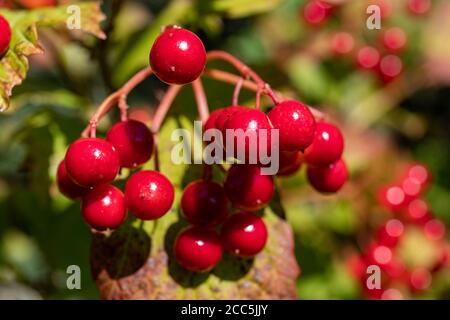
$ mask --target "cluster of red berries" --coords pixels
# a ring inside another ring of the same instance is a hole
[[[193,271],[207,271],[218,263],[222,255],[222,248],[234,255],[245,257],[253,257],[263,249],[267,240],[267,229],[263,221],[255,212],[268,205],[274,193],[274,182],[272,176],[262,174],[260,165],[234,164],[228,171],[223,186],[215,182],[202,180],[195,181],[188,185],[182,195],[181,206],[184,216],[193,226],[182,232],[176,240],[175,251],[177,261],[186,268]],[[331,124],[324,122],[316,123],[308,107],[296,101],[289,100],[276,105],[267,115],[261,111],[240,106],[233,106],[213,111],[205,124],[205,129],[215,128],[221,131],[228,129],[241,129],[245,132],[274,128],[279,129],[280,163],[279,175],[286,175],[294,173],[304,160],[308,165],[307,175],[312,185],[321,192],[335,192],[341,188],[348,176],[347,167],[341,157],[343,150],[343,138],[338,128]],[[243,147],[247,154],[252,147],[247,140]],[[230,216],[230,204],[240,211]],[[213,227],[221,225],[220,234],[216,234]],[[270,142],[264,145],[270,146]]]
[[[124,193],[111,184],[121,168],[134,168],[143,164],[151,158],[154,146],[153,135],[144,123],[133,120],[126,120],[116,124],[107,132],[106,139],[92,138],[82,138],[72,143],[58,169],[57,182],[62,193],[73,199],[81,199],[81,209],[84,220],[93,228],[99,230],[114,229],[122,225],[128,210],[141,220],[157,220],[172,208],[174,197],[174,188],[168,179],[159,172],[145,170],[132,174],[126,184]],[[204,272],[214,267],[221,259],[223,250],[240,257],[253,257],[263,249],[267,241],[268,233],[264,221],[256,212],[266,206],[272,198],[275,189],[273,176],[263,174],[262,169],[264,165],[258,160],[256,164],[235,164],[231,166],[222,185],[207,178],[191,182],[183,191],[180,203],[182,214],[191,225],[178,234],[174,247],[175,258],[179,264],[191,271]],[[204,125],[205,130],[213,128],[225,133],[226,130],[241,130],[248,136],[255,132],[257,139],[267,139],[265,144],[247,139],[242,147],[247,160],[252,147],[266,146],[265,154],[271,154],[271,129],[279,129],[280,169],[278,175],[286,175],[294,173],[304,161],[308,164],[307,175],[313,187],[322,192],[335,192],[342,187],[348,176],[347,168],[342,158],[344,144],[342,134],[336,126],[326,122],[316,122],[309,108],[300,102],[290,100],[279,103],[267,114],[257,109],[233,106],[217,110],[211,113]],[[204,70],[206,62],[206,53],[203,43],[194,33],[176,26],[172,26],[165,29],[155,41],[150,52],[150,64],[157,77],[169,84],[185,84],[196,80]],[[227,143],[223,143],[223,151],[230,151]],[[262,130],[268,134],[261,135]]]
[[[385,83],[389,82],[397,78],[401,73],[404,67],[403,60],[401,56],[407,45],[408,37],[404,29],[397,26],[392,26],[383,30],[376,43],[370,44],[366,42],[356,43],[358,42],[350,32],[344,30],[335,32],[332,36],[330,42],[330,48],[333,53],[339,56],[351,56],[359,69],[373,72]],[[307,23],[313,26],[323,26],[329,19],[334,11],[338,11],[339,5],[329,3],[323,0],[312,0],[307,2],[302,11],[304,19]],[[417,15],[425,14],[431,7],[431,0],[407,0],[407,8],[412,14]],[[380,9],[381,19],[387,19],[393,14],[393,4],[387,0],[368,0],[367,5],[377,5]]]
[[[119,172],[120,168],[134,168],[143,164],[149,160],[153,152],[153,135],[145,124],[132,120],[116,123],[108,132],[105,139],[95,138],[80,138],[70,145],[63,161],[58,165],[57,182],[59,189],[63,194],[72,199],[81,199],[81,207],[82,215],[86,223],[96,230],[114,229],[120,226],[126,218],[127,209],[140,219],[145,220],[152,220],[160,218],[171,209],[174,198],[174,188],[168,179],[159,172],[148,170],[140,171],[131,175],[125,187],[124,193],[111,184]]]
[[[401,175],[397,183],[381,188],[378,197],[380,204],[395,215],[378,228],[372,242],[367,246],[362,254],[350,257],[349,265],[353,274],[360,280],[364,292],[367,297],[375,299],[401,299],[407,296],[421,293],[431,285],[433,274],[450,264],[450,248],[445,238],[446,230],[445,224],[431,214],[425,201],[419,198],[430,182],[430,174],[427,168],[421,164],[411,164]],[[366,271],[369,265],[377,265],[382,270],[381,288],[368,288],[366,282],[368,275]],[[423,252],[428,255],[426,259],[415,259],[422,263],[418,264],[401,251],[414,250],[411,254],[418,257],[422,252],[415,245],[425,245]],[[413,241],[413,247],[405,245],[412,234],[419,234],[419,243]],[[425,265],[422,260],[426,261]]]

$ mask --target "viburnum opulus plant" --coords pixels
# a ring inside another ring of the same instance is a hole
[[[179,198],[181,214],[190,226],[180,231],[172,248],[176,261],[187,270],[203,273],[215,267],[224,252],[240,257],[254,257],[263,250],[270,235],[259,210],[268,205],[275,193],[275,178],[293,174],[304,164],[307,168],[307,176],[312,186],[320,192],[333,193],[339,190],[348,178],[347,167],[343,159],[344,139],[338,127],[324,119],[323,114],[301,102],[282,98],[255,72],[232,55],[222,51],[206,51],[202,41],[193,33],[176,25],[165,28],[153,44],[149,54],[150,66],[137,73],[121,88],[109,96],[100,106],[80,138],[70,145],[64,159],[58,167],[57,180],[60,191],[69,198],[80,200],[83,219],[93,230],[102,231],[118,228],[125,220],[128,212],[136,218],[143,220],[157,220],[170,212],[175,200],[175,191],[169,176],[160,171],[158,151],[158,133],[172,103],[183,85],[192,84],[204,132],[212,129],[217,134],[209,143],[217,146],[212,155],[221,157],[221,163],[203,164],[203,177],[189,182]],[[126,96],[141,82],[153,74],[170,86],[151,120],[151,127],[128,117]],[[201,78],[202,74],[236,86],[230,104],[210,113]],[[96,127],[101,118],[117,103],[122,120],[111,127],[104,138],[96,137]],[[228,62],[238,70],[240,75],[205,68],[207,62],[219,59]],[[238,104],[241,87],[256,91],[256,102],[254,108]],[[132,173],[127,179],[123,192],[113,183],[123,168]],[[215,181],[211,172],[213,165],[226,173],[223,181]],[[279,161],[279,171],[267,175],[268,159]],[[261,109],[261,95],[269,97],[273,105],[267,113]],[[141,170],[142,165],[154,158],[154,170]],[[254,162],[248,161],[255,154]]]

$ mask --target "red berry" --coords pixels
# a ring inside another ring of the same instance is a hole
[[[157,77],[164,82],[171,84],[184,84],[189,83],[197,79],[204,70],[206,62],[206,52],[202,41],[192,32],[176,26],[172,26],[165,29],[163,33],[156,39],[151,49],[150,56],[150,64]]]
[[[152,133],[144,123],[132,120],[118,122],[108,131],[106,139],[115,147],[119,154],[121,167],[132,168],[143,164],[149,160],[152,154],[154,142]]]
[[[388,49],[393,51],[398,50],[402,48],[406,45],[407,39],[407,37],[405,31],[401,28],[397,27],[393,27],[385,31],[382,38],[384,46]]]
[[[120,168],[120,161],[119,154],[113,146],[113,145],[105,140],[96,138],[80,138],[71,144],[68,149],[65,158],[65,167],[70,177],[79,185],[89,187],[112,182],[118,173]]]
[[[352,35],[350,33],[346,32],[336,32],[338,33],[334,34],[331,40],[331,48],[334,53],[339,54],[346,54],[350,52],[353,49],[354,45],[354,39]]]
[[[197,180],[190,183],[184,190],[181,200],[181,205],[182,211],[185,217],[191,224],[210,227],[223,222],[226,218],[229,212],[229,203],[222,186],[215,182],[202,180]]]
[[[446,228],[444,223],[438,219],[430,219],[424,226],[424,230],[425,234],[429,239],[434,240],[438,240],[442,239],[445,235],[446,231]]]
[[[273,178],[270,176],[261,174],[261,168],[255,165],[248,165],[236,164],[231,167],[227,175],[224,186],[227,197],[231,201],[233,205],[243,210],[254,211],[261,209],[268,204],[272,197],[274,192],[274,185]]]
[[[428,206],[426,202],[420,199],[415,199],[409,203],[405,211],[406,218],[409,222],[421,225],[423,225],[428,222],[431,218],[431,214],[429,212]]]
[[[378,234],[378,241],[381,245],[385,245],[386,246],[391,247],[395,246],[398,242],[400,238],[404,233],[404,226],[402,222],[400,220],[396,219],[391,219],[379,229]]]
[[[432,280],[432,276],[429,270],[428,270],[424,268],[416,268],[411,272],[410,277],[410,285],[413,290],[423,290],[427,288],[431,285]]]
[[[433,179],[429,170],[425,165],[418,163],[413,163],[415,164],[410,164],[405,170],[404,174],[402,175],[403,179],[407,179],[407,178],[411,179],[415,181],[421,185],[421,191],[424,191],[431,181]]]
[[[369,4],[378,6],[380,8],[380,12],[381,18],[387,18],[392,15],[393,7],[391,1],[393,0],[370,0],[370,2]]]
[[[277,175],[278,176],[288,176],[295,173],[296,172],[300,169],[302,162],[303,156],[301,152],[291,152],[281,151],[279,154],[279,169]]]
[[[232,254],[237,256],[252,257],[262,251],[267,241],[268,235],[267,229],[262,219],[255,214],[247,212],[240,212],[229,217],[224,224],[221,231],[221,237],[224,248],[226,250]]]
[[[377,193],[377,198],[380,205],[389,210],[395,212],[405,208],[407,204],[405,203],[406,197],[403,189],[397,185],[394,184],[381,187]]]
[[[57,184],[59,191],[67,197],[71,199],[77,199],[81,197],[87,193],[90,190],[75,183],[69,176],[66,171],[65,167],[64,160],[59,163],[57,171]]]
[[[320,24],[325,21],[331,13],[332,6],[329,4],[323,1],[316,0],[312,0],[307,3],[303,10],[303,14],[305,19],[309,24],[316,25]]]
[[[393,253],[392,249],[386,246],[378,244],[379,243],[371,243],[373,244],[369,245],[366,251],[366,257],[367,261],[371,264],[374,264],[384,268],[384,266],[388,265],[392,261],[393,257]]]
[[[431,0],[408,0],[408,8],[411,13],[417,15],[425,14],[431,7]]]
[[[170,181],[162,174],[156,171],[145,170],[136,173],[131,176],[126,184],[125,191],[126,204],[130,212],[140,219],[145,220],[152,220],[157,219],[164,215],[171,209],[174,199],[174,188]]]
[[[270,156],[271,144],[271,125],[266,115],[261,111],[254,109],[245,109],[232,113],[222,127],[222,134],[224,139],[224,143],[227,153],[244,162],[253,164],[258,163],[266,156]],[[229,135],[234,143],[230,144],[226,135]],[[245,156],[245,159],[241,158]]]
[[[382,299],[380,300],[403,300],[404,298],[404,297],[403,293],[399,290],[395,288],[390,288],[385,290],[384,290],[380,298]]]
[[[341,158],[344,147],[344,140],[341,131],[337,127],[332,124],[324,122],[320,122],[316,124],[315,136],[312,143],[305,151],[304,155],[305,161],[309,164],[320,166],[324,166],[335,162]]]
[[[338,191],[344,185],[348,178],[348,172],[347,167],[344,161],[341,159],[336,162],[330,165],[326,166],[308,166],[307,173],[308,179],[310,183],[317,191],[325,193],[333,193]]]
[[[402,61],[398,56],[394,55],[387,55],[381,59],[379,66],[379,70],[383,80],[386,82],[388,82],[392,80],[398,76],[401,72],[403,68],[403,65]]]
[[[7,20],[1,15],[0,16],[0,58],[6,53],[9,47],[11,39],[11,29],[9,24]]]
[[[222,248],[219,236],[218,236],[214,230],[191,226],[181,232],[176,239],[174,250],[176,261],[183,267],[188,270],[196,272],[205,272],[211,270],[220,260],[222,256]]]
[[[315,131],[315,120],[311,112],[307,106],[299,102],[292,100],[288,100],[277,105],[267,114],[274,128],[279,130],[279,142],[281,151],[302,151],[313,142]]]
[[[93,228],[100,231],[108,229],[114,229],[120,226],[126,218],[126,208],[123,193],[117,188],[111,185],[104,184],[96,187],[82,198],[82,205],[81,209],[83,218],[87,224],[88,224]]]
[[[360,67],[364,69],[374,69],[378,64],[380,60],[380,54],[378,50],[374,48],[369,46],[365,46],[358,51],[357,57],[357,61]]]

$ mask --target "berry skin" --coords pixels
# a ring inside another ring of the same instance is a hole
[[[156,171],[145,170],[136,173],[131,176],[128,181],[125,188],[125,197],[127,206],[130,212],[140,219],[145,220],[154,220],[160,218],[171,209],[174,199],[174,188],[170,181],[162,174]]]
[[[344,161],[341,159],[336,162],[330,165],[322,167],[316,166],[308,166],[307,171],[308,180],[313,187],[318,191],[324,193],[333,193],[338,191],[344,185],[348,178],[348,172],[347,167]]]
[[[245,157],[245,163],[252,163],[253,165],[252,159],[256,160],[256,163],[260,163],[262,159],[261,157],[270,156],[271,144],[271,130],[272,128],[268,118],[263,112],[255,109],[246,109],[234,112],[222,126],[222,133],[224,140],[225,149],[236,158],[243,161],[241,154]],[[234,145],[228,145],[227,138],[227,133],[231,133],[234,138]],[[241,139],[239,134],[240,130],[243,133],[242,138],[245,134],[245,139]]]
[[[66,171],[65,167],[64,160],[59,163],[57,171],[57,184],[59,191],[69,199],[79,199],[89,191],[89,189],[78,185],[70,178]]]
[[[220,260],[222,256],[222,246],[219,237],[214,230],[191,226],[181,232],[178,236],[175,242],[174,250],[176,261],[183,267],[188,270],[195,272],[205,272],[211,270]]]
[[[162,81],[171,84],[187,84],[197,79],[204,70],[206,62],[206,52],[203,43],[194,33],[182,28],[173,26],[167,28],[155,41],[150,52],[150,64],[157,77]]]
[[[402,61],[398,56],[394,55],[387,55],[381,59],[379,66],[379,72],[383,81],[386,82],[392,81],[394,79],[400,74],[403,68],[403,64]]]
[[[221,234],[222,243],[225,250],[236,256],[248,257],[252,257],[262,251],[267,241],[268,235],[267,229],[262,219],[255,214],[247,212],[240,212],[229,217],[222,227]]]
[[[261,168],[255,165],[249,165],[235,164],[229,169],[224,185],[226,195],[233,205],[240,209],[248,211],[255,211],[261,209],[269,203],[274,193],[274,185],[273,178],[270,176],[261,174]]]
[[[211,181],[197,180],[190,183],[184,190],[181,200],[181,205],[182,211],[186,219],[192,224],[200,226],[209,227],[222,223],[228,215],[229,211],[229,202],[225,194],[223,187],[217,183]]]
[[[315,120],[311,112],[308,107],[301,103],[293,100],[288,100],[277,105],[267,114],[274,128],[279,130],[279,142],[281,151],[302,151],[313,142],[315,131]]]
[[[303,10],[303,14],[306,21],[308,23],[312,25],[318,25],[326,21],[331,12],[332,6],[329,4],[325,2],[317,0],[312,0],[314,1],[309,1],[306,5]]]
[[[400,220],[396,219],[391,219],[378,230],[378,242],[382,245],[384,245],[388,247],[392,247],[396,245],[401,237],[404,233],[404,226],[403,224]]]
[[[216,126],[215,124],[217,119],[222,113],[225,109],[226,108],[219,108],[221,109],[214,110],[209,116],[203,127],[204,132],[205,131],[209,129],[213,129],[217,127]]]
[[[83,218],[88,225],[97,230],[102,231],[108,229],[114,229],[120,226],[126,218],[126,208],[123,193],[117,188],[111,185],[104,184],[96,187],[82,198],[82,204],[81,209]]]
[[[396,212],[404,208],[406,204],[405,205],[406,197],[404,191],[400,186],[393,184],[394,185],[389,185],[381,187],[377,193],[377,198],[380,205],[387,209],[391,211]]]
[[[334,34],[331,40],[331,48],[333,52],[340,55],[349,53],[354,47],[355,42],[353,37],[350,33],[346,32],[339,32],[335,34]]]
[[[68,149],[65,158],[65,165],[68,175],[78,184],[87,187],[92,187],[101,184],[109,183],[113,181],[118,173],[120,168],[120,161],[119,154],[113,146],[113,145],[105,140],[96,138],[80,138],[71,144]]]
[[[111,143],[119,153],[121,167],[132,168],[143,164],[149,160],[153,151],[154,142],[152,133],[144,123],[132,120],[118,122],[109,130],[106,137],[107,141]]]
[[[341,131],[337,127],[332,124],[324,122],[320,122],[316,124],[315,136],[311,145],[305,150],[304,155],[305,160],[309,164],[320,166],[325,166],[335,162],[341,158],[344,147],[344,140]]]
[[[406,34],[404,30],[398,27],[394,27],[385,31],[382,38],[383,44],[386,48],[386,49],[394,51],[398,50],[402,48],[406,45],[407,39],[407,38]]]
[[[278,176],[288,176],[293,174],[299,170],[301,166],[303,161],[303,157],[301,152],[289,152],[283,151],[279,153],[279,169],[277,175]]]
[[[391,2],[391,0],[371,0],[370,3],[371,4],[378,6],[380,8],[380,12],[381,18],[387,18],[391,16],[393,11],[393,6]]]
[[[230,106],[225,108],[224,108],[220,114],[217,117],[214,124],[216,129],[221,130],[223,130],[223,127],[226,122],[235,112],[243,110],[247,110],[248,109],[242,106]]]
[[[9,23],[4,17],[0,15],[0,58],[6,53],[9,47],[11,39],[11,29]]]
[[[411,13],[415,15],[420,15],[424,14],[429,11],[429,10],[431,7],[431,0],[408,0],[408,8]]]
[[[378,64],[380,60],[380,54],[378,50],[374,48],[369,46],[365,46],[358,51],[357,56],[357,61],[359,66],[364,69],[375,69],[375,68]]]

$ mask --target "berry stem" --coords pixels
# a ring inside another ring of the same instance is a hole
[[[232,105],[237,106],[239,102],[239,98],[240,92],[244,83],[244,80],[246,80],[242,77],[241,76],[236,84],[233,94],[232,103]]]
[[[204,75],[213,79],[223,82],[236,85],[243,77],[228,72],[216,69],[205,69]],[[251,80],[243,79],[242,87],[252,91],[257,92],[259,88],[257,84]],[[325,114],[319,110],[310,106],[308,106],[311,112],[317,120],[325,119]],[[277,92],[277,95],[281,97],[281,101],[287,99],[281,93]]]
[[[170,108],[174,100],[182,87],[178,85],[172,85],[168,89],[156,110],[152,123],[152,128],[151,126],[152,131],[154,134],[158,133],[162,123],[165,119],[166,115]]]
[[[206,96],[202,82],[200,78],[197,78],[192,84],[193,89],[197,105],[199,116],[203,124],[206,122],[209,116],[209,111],[208,104]]]
[[[218,50],[214,50],[207,53],[207,59],[212,60],[216,59],[223,60],[233,65],[241,74],[244,78],[251,77],[255,82],[262,92],[268,95],[272,100],[274,104],[278,104],[280,101],[276,94],[264,80],[253,70],[237,58],[230,54],[226,52]]]
[[[82,134],[83,138],[88,136],[95,137],[96,133],[96,127],[98,123],[105,114],[119,101],[119,107],[121,111],[121,118],[126,120],[126,111],[128,107],[126,100],[128,94],[139,84],[153,73],[150,67],[146,67],[138,72],[119,89],[108,96],[99,107],[95,113],[91,118],[87,127],[83,130]]]

